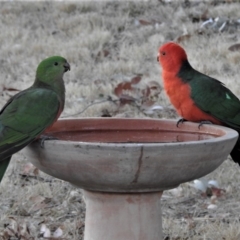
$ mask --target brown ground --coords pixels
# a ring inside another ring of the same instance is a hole
[[[240,96],[239,73],[240,51],[229,51],[228,48],[240,40],[239,13],[240,5],[231,1],[224,2],[212,1],[205,3],[198,1],[173,1],[169,3],[162,1],[126,2],[119,3],[114,1],[104,2],[21,2],[9,1],[0,3],[0,92],[1,94],[0,103],[2,107],[9,97],[16,93],[12,88],[23,90],[33,82],[36,68],[40,61],[49,55],[62,55],[70,62],[72,71],[65,75],[67,95],[66,106],[62,116],[69,116],[86,110],[76,117],[104,116],[178,118],[163,91],[160,76],[161,70],[156,60],[158,46],[169,40],[178,40],[188,53],[190,62],[195,68],[224,82],[236,95]],[[40,230],[47,232],[46,228],[57,235],[56,230],[61,232],[58,239],[82,239],[84,228],[84,219],[85,207],[80,190],[73,187],[69,184],[41,173],[28,164],[23,154],[17,153],[13,158],[0,189],[0,239],[41,239]],[[206,178],[217,180],[224,193],[216,199],[216,208],[208,209],[210,202],[214,202],[214,197],[204,197],[189,182],[173,191],[166,191],[162,199],[163,211],[163,227],[165,239],[179,240],[181,239],[236,240],[240,239],[239,217],[240,209],[239,199],[240,168],[229,159]],[[137,90],[133,91],[127,90],[129,104],[119,107],[119,97],[122,93],[122,89],[118,90],[119,96],[114,95],[114,90],[119,83],[130,80],[137,75],[142,75],[141,82],[135,86]],[[205,20],[219,18],[219,20],[199,28]],[[152,88],[150,95],[141,92],[148,87]],[[152,103],[164,109],[151,110]],[[103,103],[90,105],[97,102]]]

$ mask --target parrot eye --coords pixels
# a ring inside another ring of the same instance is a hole
[[[54,65],[57,66],[58,64],[58,62],[55,62]]]
[[[166,55],[166,52],[162,52],[162,55]]]

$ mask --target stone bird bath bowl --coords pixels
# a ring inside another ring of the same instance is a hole
[[[199,178],[213,171],[224,161],[236,142],[238,134],[234,130],[214,125],[204,125],[198,128],[199,124],[185,122],[176,127],[176,120],[138,119],[94,118],[86,119],[62,119],[55,123],[49,131],[50,135],[60,140],[45,141],[43,149],[39,141],[35,141],[25,149],[25,153],[30,161],[42,171],[57,178],[65,180],[82,189],[86,201],[85,240],[162,240],[161,204],[160,199],[164,190],[177,187],[179,184]]]

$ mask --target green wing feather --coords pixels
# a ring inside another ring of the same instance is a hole
[[[5,159],[3,160],[5,161],[0,161],[0,183],[5,173],[5,171],[6,171],[11,159],[11,156]]]
[[[0,113],[0,161],[3,160],[21,149],[32,141],[39,135],[49,126],[53,123],[57,116],[59,112],[60,108],[60,102],[56,93],[48,89],[40,88],[30,88],[26,90],[19,93],[9,100]]]
[[[190,85],[191,91],[191,98],[200,109],[214,117],[220,121],[224,124],[233,128],[240,131],[240,102],[238,98],[227,88],[219,81],[215,79],[201,73],[193,69],[189,70],[188,68],[188,73],[185,77],[185,81]]]

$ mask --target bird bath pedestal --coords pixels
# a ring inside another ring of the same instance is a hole
[[[197,124],[186,122],[176,127],[176,120],[136,119],[94,118],[87,119],[62,119],[55,123],[48,133],[52,136],[56,137],[60,140],[45,141],[44,148],[41,148],[39,141],[35,141],[26,148],[25,152],[31,162],[42,171],[57,178],[67,181],[78,187],[82,188],[86,203],[85,240],[162,240],[161,196],[164,190],[177,187],[179,184],[199,178],[209,173],[215,169],[224,161],[236,142],[238,134],[235,130],[213,125],[204,125],[199,129]]]

